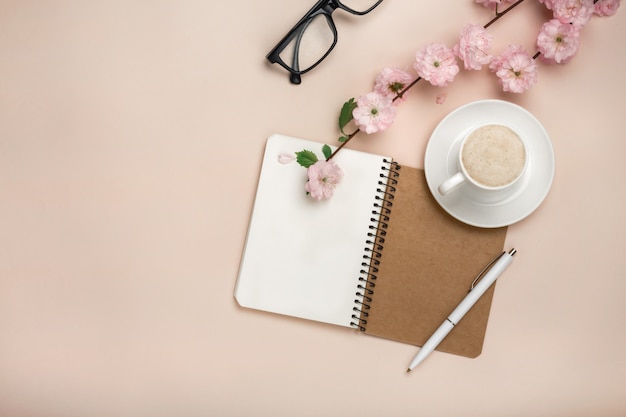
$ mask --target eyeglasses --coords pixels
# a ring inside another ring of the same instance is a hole
[[[384,0],[319,0],[271,51],[266,57],[271,63],[277,63],[290,72],[290,81],[294,84],[301,84],[301,75],[317,66],[332,50],[335,46],[337,41],[337,30],[331,15],[338,8],[355,15],[364,15],[370,12]]]

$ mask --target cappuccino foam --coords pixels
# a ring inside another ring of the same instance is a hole
[[[516,133],[507,127],[499,125],[485,125],[474,130],[467,138],[462,151],[462,162],[469,176],[478,183],[490,187],[498,187],[506,185],[514,181],[523,171],[526,158],[525,149],[522,141]]]

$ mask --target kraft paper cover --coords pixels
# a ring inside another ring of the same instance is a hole
[[[428,190],[423,170],[402,166],[389,221],[375,286],[367,320],[365,333],[419,346],[425,342],[466,295],[474,279],[489,261],[502,252],[507,228],[486,229],[469,226],[454,219],[439,206]],[[437,350],[469,357],[476,357],[481,353],[494,289],[494,284],[441,343]]]

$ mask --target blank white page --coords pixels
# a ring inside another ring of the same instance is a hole
[[[294,161],[288,164],[278,163],[280,153],[293,153],[305,149],[314,151],[321,160],[323,144],[274,134],[267,142],[253,210],[234,295],[240,306],[349,327],[354,313],[356,294],[366,246],[373,218],[379,217],[372,213],[380,181],[385,179],[380,176],[385,157],[360,152],[344,148],[333,158],[345,174],[331,199],[318,201],[306,195],[307,170]]]

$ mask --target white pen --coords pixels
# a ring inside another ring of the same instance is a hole
[[[441,342],[456,325],[511,263],[513,258],[517,251],[513,248],[508,253],[504,252],[484,269],[478,276],[474,282],[468,294],[426,342],[409,365],[407,372],[411,371],[427,357]]]

